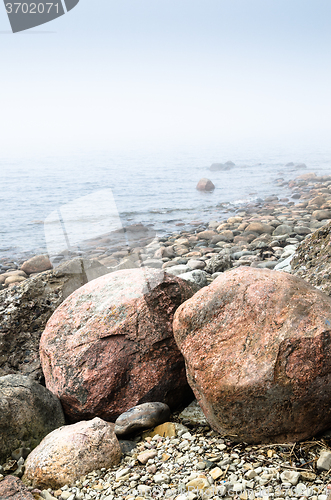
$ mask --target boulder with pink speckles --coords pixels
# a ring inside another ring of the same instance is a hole
[[[208,421],[213,429],[234,439],[251,443],[260,442],[294,442],[309,438],[331,426],[331,299],[301,279],[286,273],[262,269],[242,267],[223,273],[209,286],[201,290],[177,309],[174,319],[174,336],[186,362],[188,380]]]
[[[35,500],[35,497],[31,494],[27,488],[19,478],[10,475],[1,480],[0,481],[0,500]]]
[[[48,322],[40,342],[40,355],[47,388],[59,398],[70,422],[97,416],[112,422],[121,414],[134,406],[147,402],[163,402],[174,408],[193,397],[186,378],[184,360],[175,342],[172,327],[173,316],[179,305],[193,295],[195,288],[185,281],[156,269],[141,268],[117,271],[94,280],[74,292],[55,312]]]

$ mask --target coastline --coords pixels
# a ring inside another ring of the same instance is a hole
[[[126,450],[124,441],[122,462],[118,465],[107,469],[95,470],[80,479],[57,490],[50,489],[42,491],[29,486],[29,490],[37,500],[140,500],[147,497],[160,497],[172,500],[194,500],[199,497],[203,498],[247,500],[257,498],[281,500],[289,498],[296,500],[328,500],[330,491],[329,477],[330,469],[320,467],[322,454],[331,447],[331,431],[303,443],[288,443],[269,445],[250,445],[233,441],[231,436],[223,436],[212,430],[200,413],[200,421],[193,421],[174,412],[169,421],[185,425],[175,435],[139,433],[128,438],[132,444]],[[331,176],[318,177],[314,174],[306,174],[288,183],[292,193],[292,201],[271,196],[260,202],[229,209],[227,219],[202,224],[198,221],[192,221],[193,230],[180,232],[156,240],[144,226],[135,225],[131,233],[131,249],[121,247],[123,233],[117,233],[118,240],[112,249],[100,246],[100,240],[95,240],[84,254],[79,255],[102,267],[104,273],[141,266],[162,269],[168,273],[193,281],[202,286],[208,285],[226,269],[243,266],[291,271],[290,261],[300,243],[331,220]],[[10,473],[20,477],[25,460],[20,456],[20,472],[17,473],[18,460],[12,457],[0,467],[0,484]],[[12,273],[10,283],[4,283],[3,295],[15,297],[18,283]],[[36,271],[21,276],[21,283],[33,282],[40,273]],[[139,461],[138,454],[151,451],[158,452],[144,464]],[[69,260],[76,255],[64,255],[59,264]],[[2,272],[0,278],[11,272],[25,272],[17,270]],[[40,270],[47,282],[48,271]],[[45,257],[38,262],[49,265]],[[193,481],[192,490],[186,487]]]
[[[253,267],[267,267],[272,269],[290,256],[305,237],[325,224],[331,217],[331,176],[317,176],[313,173],[307,173],[287,182],[281,178],[276,181],[292,191],[291,198],[279,198],[275,196],[268,196],[264,199],[242,205],[221,206],[222,218],[205,223],[199,220],[191,221],[189,230],[183,228],[167,236],[158,237],[154,230],[141,224],[134,224],[108,234],[83,242],[79,248],[71,248],[50,257],[54,268],[65,261],[78,257],[98,262],[111,272],[120,269],[143,266],[161,268],[171,272],[170,268],[179,265],[186,266],[186,271],[198,269],[204,270],[209,260],[217,255],[229,255],[234,267],[238,265],[249,265]],[[15,286],[14,280],[7,284],[3,281],[9,274],[17,274],[26,259],[17,261],[15,256],[8,259],[4,256],[0,260],[0,287],[4,288]],[[50,268],[44,266],[35,272],[28,274],[20,272],[21,276],[20,281]],[[215,270],[208,278],[214,279]]]

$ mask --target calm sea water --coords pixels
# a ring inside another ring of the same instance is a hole
[[[231,203],[238,205],[273,194],[284,197],[290,194],[287,190],[278,186],[274,181],[280,177],[289,180],[303,173],[313,171],[319,174],[331,174],[331,151],[303,148],[296,150],[273,148],[262,152],[247,148],[226,148],[216,147],[190,151],[126,152],[83,153],[69,156],[29,158],[0,158],[1,183],[0,198],[0,257],[21,257],[25,254],[47,251],[47,245],[52,245],[65,225],[65,235],[73,244],[105,233],[121,224],[125,225],[140,222],[154,228],[159,235],[183,229],[177,225],[182,222],[220,220],[225,216],[220,204]],[[196,190],[196,185],[201,177],[209,177],[217,188],[211,193],[201,193]],[[224,162],[232,160],[236,165],[232,170],[212,172],[208,169],[213,162]],[[284,166],[291,161],[295,163],[307,163],[307,170]]]

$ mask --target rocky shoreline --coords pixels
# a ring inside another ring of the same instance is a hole
[[[299,443],[285,443],[270,445],[249,445],[245,443],[234,443],[229,436],[223,436],[211,430],[202,412],[196,404],[192,404],[182,412],[173,414],[170,421],[143,432],[139,431],[130,436],[130,441],[120,441],[123,454],[121,462],[115,466],[93,470],[72,483],[58,488],[39,489],[32,486],[24,487],[25,496],[18,496],[14,498],[42,500],[139,500],[145,498],[160,498],[180,500],[210,499],[237,500],[263,499],[306,500],[328,500],[330,493],[330,478],[331,458],[330,445],[331,433],[326,433],[318,438]],[[12,474],[16,462],[12,460],[0,467],[2,473]],[[22,476],[22,472],[14,472],[14,476],[6,476],[9,478]],[[20,457],[20,470],[25,461]]]
[[[331,176],[318,177],[313,173],[308,173],[288,182],[278,179],[277,183],[292,190],[292,202],[287,198],[270,197],[238,207],[232,206],[222,208],[228,211],[229,217],[222,221],[210,221],[208,225],[195,220],[191,222],[192,230],[184,231],[165,237],[156,237],[153,231],[142,225],[136,224],[89,241],[79,249],[72,249],[56,256],[52,260],[55,267],[73,258],[83,258],[96,261],[111,272],[122,269],[141,267],[161,268],[174,275],[195,271],[205,285],[217,277],[216,273],[221,272],[227,268],[241,265],[272,269],[292,255],[301,241],[309,234],[322,227],[331,219]],[[0,262],[0,289],[10,288],[21,282],[53,267],[47,256],[40,255],[23,262],[2,258]],[[276,269],[284,269],[289,261],[278,267]],[[200,270],[208,273],[201,275]]]
[[[53,313],[70,294],[94,278],[114,272],[146,267],[166,272],[175,287],[176,277],[186,280],[195,292],[215,281],[224,271],[242,267],[282,270],[305,278],[321,290],[329,294],[329,225],[331,218],[331,176],[318,177],[314,174],[305,174],[288,183],[294,202],[272,196],[259,203],[251,203],[239,208],[231,207],[226,221],[212,221],[207,225],[192,221],[193,229],[157,239],[145,227],[138,225],[126,229],[126,240],[130,243],[123,248],[123,233],[119,232],[117,244],[109,235],[90,243],[90,251],[58,256],[58,266],[54,270],[47,256],[36,256],[23,263],[4,261],[0,264],[0,314],[3,318],[0,333],[2,344],[0,351],[0,376],[17,373],[23,373],[43,383],[39,357],[39,340],[47,321]],[[199,497],[247,500],[251,498],[328,500],[331,489],[329,482],[331,468],[330,435],[326,433],[309,441],[262,445],[234,441],[231,435],[217,433],[211,429],[200,408],[196,406],[182,413],[174,412],[168,422],[156,428],[155,432],[137,432],[121,443],[123,456],[119,464],[93,471],[71,484],[59,488],[37,489],[29,485],[25,493],[13,498],[77,500],[132,500],[147,497],[180,500],[194,500]],[[26,453],[22,447],[20,452],[14,453],[0,468],[0,490],[5,477],[23,477]],[[18,336],[11,341],[9,337],[15,327]],[[312,244],[314,248],[313,255],[309,254]]]

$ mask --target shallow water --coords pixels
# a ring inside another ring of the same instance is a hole
[[[182,229],[192,221],[222,220],[225,216],[223,204],[232,203],[237,206],[273,194],[283,197],[290,195],[289,191],[274,183],[277,178],[291,179],[301,174],[314,171],[318,174],[331,174],[331,153],[327,150],[306,149],[299,152],[272,148],[262,153],[247,149],[213,147],[193,151],[102,153],[85,153],[62,157],[19,158],[13,159],[0,158],[1,181],[0,204],[0,257],[15,257],[24,254],[52,251],[52,245],[59,238],[58,244],[76,244],[81,241],[101,235],[119,227],[139,222],[150,226],[160,235]],[[197,183],[201,177],[208,177],[216,185],[213,193],[203,193],[196,190]],[[235,162],[235,167],[228,171],[209,171],[210,165],[215,162],[223,163],[229,160]],[[291,161],[295,163],[306,163],[307,169],[284,166]]]

